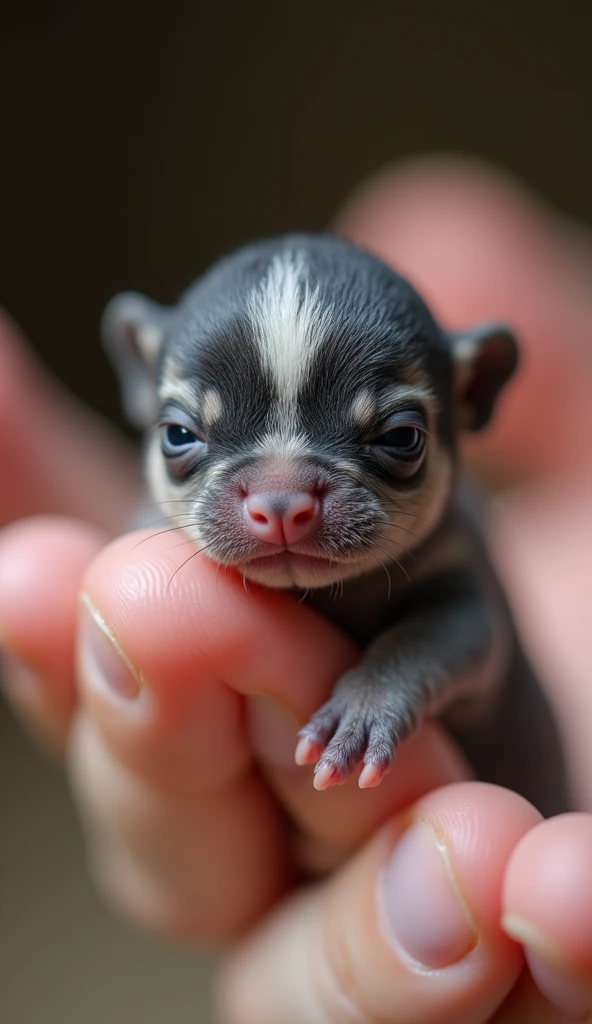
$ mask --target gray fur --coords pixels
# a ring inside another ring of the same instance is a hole
[[[459,500],[457,429],[480,430],[491,418],[499,393],[518,365],[514,335],[504,325],[486,324],[453,333],[444,332],[412,286],[375,257],[331,236],[295,235],[251,245],[218,262],[168,310],[132,294],[113,299],[103,321],[104,338],[121,373],[126,405],[136,423],[146,428],[147,477],[154,499],[190,501],[191,515],[179,516],[179,523],[215,559],[266,585],[291,589],[356,639],[366,649],[360,664],[338,681],[330,699],[301,733],[321,754],[316,771],[330,783],[344,781],[360,761],[377,769],[377,782],[390,767],[396,745],[415,729],[425,713],[444,714],[469,749],[471,734],[484,735],[484,721],[498,721],[519,649],[508,609],[480,539]],[[322,495],[322,520],[312,539],[273,560],[244,526],[240,495],[262,487],[281,487],[287,478],[293,490]],[[417,464],[385,450],[379,438],[399,419],[426,443]],[[160,434],[173,422],[197,437],[185,452],[160,455]],[[548,754],[555,735],[541,700],[528,737],[531,745],[544,733]],[[533,780],[521,788],[542,806],[545,798]],[[566,804],[562,785],[557,785],[549,811]],[[490,758],[486,771],[495,779],[495,760]]]

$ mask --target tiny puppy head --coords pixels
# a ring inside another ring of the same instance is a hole
[[[457,430],[479,430],[489,422],[499,392],[517,367],[515,337],[499,324],[485,324],[453,334],[443,331],[412,287],[380,260],[344,241],[327,236],[294,235],[250,245],[221,260],[189,289],[175,307],[163,307],[135,293],[118,294],[109,304],[103,318],[103,337],[122,381],[125,407],[132,422],[145,431],[145,464],[150,493],[215,562],[238,568],[246,577],[272,587],[322,587],[403,557],[435,528],[449,502],[455,475]]]

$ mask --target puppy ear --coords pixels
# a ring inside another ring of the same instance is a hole
[[[516,370],[519,360],[518,344],[514,335],[505,325],[489,321],[461,331],[449,333],[455,371],[455,400],[459,414],[459,427],[471,431],[479,431],[489,423],[499,394]]]
[[[101,321],[101,334],[104,346],[119,378],[122,391],[124,410],[131,423],[143,430],[152,423],[157,413],[156,377],[158,361],[165,332],[172,320],[173,310],[160,305],[137,293],[128,292],[117,295],[108,303]]]

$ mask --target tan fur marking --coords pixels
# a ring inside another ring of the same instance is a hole
[[[362,428],[367,428],[371,426],[376,413],[376,403],[374,398],[370,392],[366,389],[361,389],[358,393],[354,401],[352,408],[352,415],[355,423]]]
[[[222,412],[222,404],[220,396],[216,389],[210,388],[205,393],[203,397],[202,408],[202,418],[205,427],[209,427],[218,420]]]

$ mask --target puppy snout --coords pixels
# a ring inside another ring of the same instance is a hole
[[[319,498],[308,492],[282,493],[253,493],[246,496],[243,503],[246,527],[256,538],[266,543],[281,546],[289,546],[302,541],[315,532],[321,521],[321,504]]]

